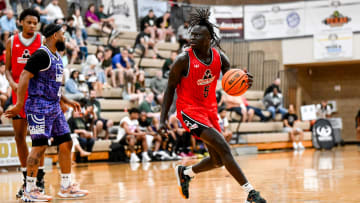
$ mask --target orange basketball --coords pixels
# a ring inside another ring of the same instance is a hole
[[[232,96],[239,96],[243,94],[247,91],[248,87],[248,77],[245,72],[240,69],[232,69],[228,71],[227,71],[222,79],[222,87],[224,91],[228,94]]]

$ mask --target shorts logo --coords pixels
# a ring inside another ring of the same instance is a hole
[[[56,82],[62,82],[63,78],[63,69],[62,64],[56,64]]]
[[[199,126],[195,123],[192,123],[188,120],[184,120],[184,122],[186,125],[190,130],[197,129],[198,127]]]
[[[45,134],[45,116],[43,115],[41,115],[27,114],[27,122],[28,120],[30,134],[33,135]]]

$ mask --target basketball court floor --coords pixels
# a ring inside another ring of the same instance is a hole
[[[300,152],[286,151],[237,156],[237,159],[251,182],[269,202],[282,203],[300,202],[313,203],[337,202],[360,203],[360,153],[356,146],[347,146],[327,151],[318,151],[311,149]],[[178,163],[189,164],[195,163],[199,160],[187,160],[176,162],[158,162],[132,165],[128,164],[99,163],[81,164],[74,166],[73,171],[76,181],[80,183],[82,188],[90,190],[91,194],[85,199],[77,200],[62,200],[54,198],[53,202],[71,202],[84,203],[102,202],[106,203],[125,202],[228,202],[244,202],[245,195],[241,188],[223,167],[218,169],[198,175],[190,184],[190,200],[183,200],[179,195],[174,172],[174,168]],[[8,171],[2,170],[0,174],[0,202],[18,202],[15,198],[15,194],[20,185],[21,175],[13,170]],[[47,170],[46,179],[47,193],[53,195],[57,193],[59,186],[59,171],[57,165]]]

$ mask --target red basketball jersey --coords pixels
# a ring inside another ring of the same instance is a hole
[[[11,53],[11,68],[12,76],[15,82],[18,83],[19,81],[20,75],[24,68],[28,60],[33,53],[41,46],[42,42],[42,38],[41,34],[37,33],[33,40],[28,46],[24,45],[22,41],[20,39],[19,35],[23,34],[21,33],[14,35],[12,42]],[[16,104],[17,100],[17,95],[13,90],[12,93],[12,101],[14,105]],[[25,118],[25,113],[24,109],[25,105],[20,113],[20,117]],[[26,91],[25,100],[27,99],[27,93]]]
[[[15,82],[18,83],[19,81],[20,75],[24,68],[27,62],[27,61],[34,52],[40,47],[42,43],[41,34],[37,33],[36,34],[32,43],[31,43],[27,46],[22,43],[19,36],[21,33],[14,35],[12,43],[11,54],[11,66],[12,76]]]
[[[183,77],[177,87],[177,109],[179,113],[183,108],[192,107],[200,107],[205,108],[209,110],[217,110],[216,91],[217,80],[218,80],[220,76],[221,66],[221,60],[218,51],[214,48],[211,49],[212,53],[212,59],[209,65],[204,64],[201,60],[198,59],[194,51],[190,48],[187,50],[189,58],[189,63],[188,75]]]

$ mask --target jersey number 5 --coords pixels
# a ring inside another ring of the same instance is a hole
[[[204,97],[207,98],[209,91],[210,86],[208,85],[204,87]]]

